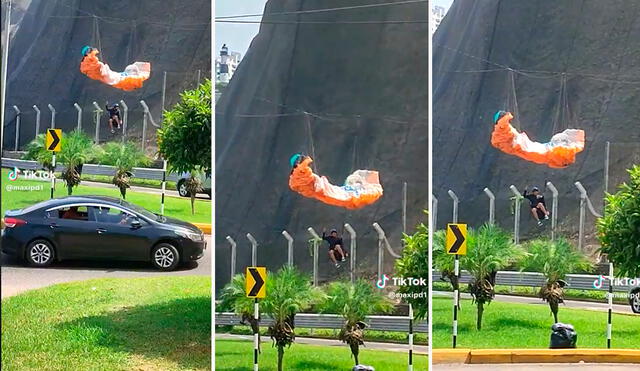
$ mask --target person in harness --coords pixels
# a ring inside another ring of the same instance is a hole
[[[114,127],[118,129],[122,128],[122,121],[119,108],[119,104],[116,103],[110,106],[109,107],[108,102],[105,106],[108,113],[108,123],[112,134],[115,134],[115,130]]]
[[[328,235],[326,235],[326,230],[323,230],[322,239],[328,242],[329,246],[329,252],[328,252],[330,259],[338,269],[340,266],[340,262],[346,261],[346,254],[343,248],[343,240],[338,234],[337,229],[332,229]]]
[[[533,187],[530,194],[526,188],[523,193],[523,197],[529,200],[530,204],[530,210],[539,227],[543,225],[541,219],[549,220],[549,212],[546,208],[544,197],[540,192],[537,187]]]

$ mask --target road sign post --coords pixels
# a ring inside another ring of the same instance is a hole
[[[254,318],[257,324],[259,323],[259,299],[266,297],[266,279],[267,281],[266,267],[246,267],[246,296],[250,298],[254,298]],[[254,371],[258,371],[259,336],[259,324],[254,333]]]
[[[45,146],[47,150],[52,152],[52,169],[50,177],[51,183],[50,198],[54,198],[55,182],[56,153],[61,150],[62,129],[48,129],[46,137]]]
[[[460,270],[459,267],[459,255],[466,255],[467,249],[467,225],[465,224],[451,223],[447,225],[446,240],[446,249],[448,254],[455,254],[454,269],[454,275],[459,283]],[[453,327],[452,336],[452,342],[453,348],[456,348],[457,342],[457,334],[459,299],[459,291],[457,287],[454,290]]]
[[[413,308],[411,304],[409,304],[409,352],[408,367],[408,371],[413,371],[413,356],[414,342],[413,325],[414,317]]]

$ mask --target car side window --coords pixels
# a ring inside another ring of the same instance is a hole
[[[128,213],[115,208],[101,207],[96,207],[96,217],[98,222],[102,223],[127,225],[131,223],[134,219],[138,219],[132,214]]]
[[[56,216],[60,219],[74,220],[89,221],[89,211],[87,206],[72,206],[70,207],[64,207],[53,211],[53,216]]]

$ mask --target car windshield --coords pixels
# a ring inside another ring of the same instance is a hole
[[[121,200],[120,203],[123,206],[128,208],[145,217],[156,221],[163,222],[165,219],[165,217],[151,212],[137,205],[124,201]]]

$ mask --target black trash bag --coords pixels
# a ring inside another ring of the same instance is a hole
[[[577,334],[573,326],[569,324],[557,323],[552,326],[552,332],[550,342],[550,349],[572,348],[576,348],[577,338]]]
[[[375,371],[374,367],[372,366],[361,365],[357,365],[352,368],[352,371]]]

